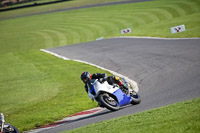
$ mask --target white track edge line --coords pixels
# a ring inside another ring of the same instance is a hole
[[[71,116],[64,118],[61,120],[55,122],[55,123],[58,122],[70,121],[77,120],[82,118],[87,117],[91,115],[94,115],[104,110],[105,110],[105,108],[97,107],[92,109],[86,110],[84,111],[92,111],[98,109],[99,109],[99,110],[93,113],[89,114],[79,115],[75,116]],[[54,128],[60,127],[61,126],[65,124],[63,123],[61,124],[60,124],[50,127],[44,127],[40,128],[27,131],[23,132],[26,133],[37,133],[48,130]]]
[[[133,38],[140,39],[156,39],[169,40],[179,40],[192,39],[200,39],[199,37],[189,38],[169,38],[155,37],[150,37],[140,36],[142,37],[138,36],[118,36],[113,38],[130,38],[135,39]]]
[[[59,58],[66,60],[71,60],[82,63],[97,67],[97,68],[110,72],[110,73],[119,77],[124,78],[130,83],[133,88],[134,91],[138,92],[139,90],[138,86],[136,82],[130,79],[126,76],[123,75],[111,70],[105,68],[97,65],[95,64],[90,63],[85,61],[74,59],[70,59],[58,54],[52,52],[44,49],[40,49],[40,51],[45,52],[49,54],[53,55]]]

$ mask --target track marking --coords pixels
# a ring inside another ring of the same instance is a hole
[[[140,36],[142,37],[138,36],[119,36],[117,37],[113,37],[116,38],[130,38],[135,39],[133,38],[138,39],[156,39],[169,40],[177,40],[190,39],[200,39],[200,38],[196,37],[192,38],[169,38],[155,37],[148,37]]]
[[[126,76],[123,75],[111,70],[105,68],[97,65],[95,64],[90,63],[85,61],[74,59],[70,59],[56,53],[54,53],[50,51],[44,49],[40,49],[40,51],[48,53],[62,59],[67,60],[71,60],[82,63],[97,67],[98,68],[109,72],[112,73],[112,74],[122,78],[125,78],[131,85],[134,91],[138,92],[139,90],[138,86],[136,82],[130,79]]]
[[[27,132],[30,133],[36,133],[53,128],[60,126],[69,122],[72,121],[76,120],[93,115],[100,112],[104,110],[104,109],[99,107],[97,108],[93,108],[95,109],[88,110],[81,112],[78,113],[70,116],[71,117],[64,118],[64,119],[51,124],[46,125],[37,129]],[[111,70],[109,70],[100,66],[84,61],[80,60],[67,58],[63,56],[58,54],[44,49],[40,49],[40,51],[45,52],[49,54],[53,55],[59,58],[66,60],[71,60],[82,63],[88,64],[94,66],[103,70],[105,70],[117,76],[126,78],[126,79],[130,81],[128,82],[132,82],[136,85],[135,89],[137,89],[134,91],[138,91],[137,83],[136,82],[131,80],[127,77]],[[184,39],[200,39],[200,38],[168,38],[152,37],[142,37],[128,36],[125,36],[121,37],[114,37],[117,38],[134,38],[151,39],[163,39],[167,40]]]
[[[68,123],[72,121],[80,119],[86,117],[96,114],[106,109],[104,108],[99,107],[95,108],[84,111],[78,113],[65,118],[63,120],[57,121],[57,122],[46,125],[33,130],[25,132],[26,133],[38,133],[43,131],[46,130],[53,128],[58,127],[66,123]]]

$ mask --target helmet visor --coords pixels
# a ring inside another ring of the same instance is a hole
[[[85,83],[87,83],[89,79],[87,77],[85,78],[84,78],[81,80]]]

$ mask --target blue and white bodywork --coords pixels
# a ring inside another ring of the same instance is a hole
[[[102,83],[100,83],[97,79],[95,80],[91,80],[91,81],[88,85],[88,95],[91,99],[95,99],[99,104],[100,106],[105,107],[111,110],[118,110],[120,106],[126,105],[132,103],[138,104],[141,101],[139,95],[131,89],[128,86],[128,90],[124,91],[126,90],[119,89],[121,88],[117,85],[109,85],[107,81],[105,81]],[[133,96],[133,91],[135,95],[135,99]],[[136,103],[135,101],[136,99]]]

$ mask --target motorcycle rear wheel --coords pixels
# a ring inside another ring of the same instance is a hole
[[[108,109],[112,111],[116,111],[119,110],[120,107],[118,103],[115,99],[108,95],[109,94],[103,93],[105,94],[100,94],[98,99],[101,104]]]
[[[133,91],[130,95],[132,100],[131,103],[131,104],[135,105],[140,103],[141,101],[140,96],[137,92]]]

